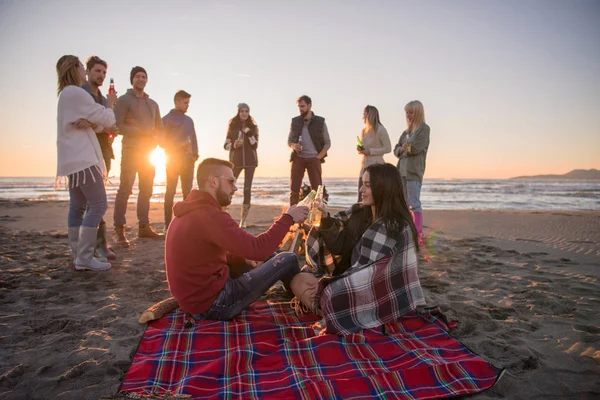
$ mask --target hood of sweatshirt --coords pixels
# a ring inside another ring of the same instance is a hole
[[[134,89],[128,89],[126,93],[126,95],[133,96],[135,98],[137,98],[138,97]],[[146,93],[144,91],[142,97],[145,99],[149,98],[149,95]]]
[[[186,214],[199,209],[206,208],[214,208],[218,210],[222,210],[216,199],[210,194],[206,192],[194,189],[190,193],[187,198],[183,201],[176,203],[173,208],[173,212],[176,217],[180,217]]]

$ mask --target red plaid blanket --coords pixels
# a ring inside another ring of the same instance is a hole
[[[191,322],[178,310],[149,325],[120,390],[142,394],[170,392],[178,394],[190,394],[193,398],[294,399],[354,399],[375,398],[404,399],[426,399],[450,397],[479,392],[492,386],[500,375],[501,371],[471,352],[448,334],[449,327],[439,312],[405,315],[397,321],[375,329],[368,329],[342,337],[335,335],[316,336],[310,326],[319,318],[312,314],[298,318],[290,308],[289,303],[257,302],[231,322],[209,321]]]

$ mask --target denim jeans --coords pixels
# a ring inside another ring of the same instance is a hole
[[[245,170],[244,181],[243,196],[244,194],[243,205],[250,205],[251,201],[251,191],[254,173],[255,171],[255,167],[236,167],[232,170],[236,179],[238,178],[242,170]]]
[[[405,177],[402,177],[402,181],[404,188],[405,196],[411,211],[421,213],[422,211],[420,196],[421,191],[422,183],[418,181],[407,181]]]
[[[192,315],[194,319],[200,320],[204,319],[225,321],[230,320],[239,314],[251,304],[265,294],[268,289],[275,283],[281,279],[288,288],[292,278],[300,272],[298,257],[293,253],[285,252],[278,254],[266,261],[258,267],[250,270],[236,279],[230,276],[221,292],[219,293],[210,309],[204,313]]]
[[[155,168],[150,159],[150,155],[155,147],[136,148],[128,147],[123,147],[122,152],[120,182],[119,188],[115,199],[114,222],[114,226],[122,226],[126,225],[126,215],[128,199],[131,194],[137,173],[139,178],[138,183],[139,190],[137,206],[137,216],[140,224],[149,224],[149,216],[150,200],[152,196],[155,173]]]
[[[164,201],[164,205],[165,225],[168,226],[172,219],[172,212],[173,204],[179,178],[181,179],[181,184],[183,199],[187,198],[193,187],[193,182],[195,162],[184,155],[175,154],[171,154],[167,156],[166,173],[166,189]]]
[[[70,204],[68,216],[68,227],[78,227],[82,225],[88,227],[98,227],[108,207],[107,201],[107,197],[102,174],[95,167],[91,167],[68,176],[70,199]]]
[[[299,201],[299,194],[305,171],[308,172],[309,181],[312,189],[317,190],[318,186],[322,184],[322,169],[321,160],[317,158],[303,158],[296,156],[291,164],[290,205],[296,205]]]

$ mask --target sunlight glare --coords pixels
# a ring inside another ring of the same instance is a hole
[[[163,182],[166,178],[166,161],[167,157],[163,148],[158,147],[150,154],[150,159],[151,163],[155,166],[156,170],[155,178],[155,182]]]

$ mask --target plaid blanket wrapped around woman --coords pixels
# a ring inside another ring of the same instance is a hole
[[[425,305],[425,300],[418,276],[418,267],[417,256],[412,233],[408,225],[395,237],[387,236],[385,226],[381,220],[376,220],[365,232],[353,248],[350,267],[339,276],[331,276],[334,269],[334,259],[315,226],[310,230],[306,240],[306,260],[315,275],[320,277],[312,309],[324,317],[327,333],[346,335],[364,329],[377,327],[397,319],[421,305]],[[333,217],[342,223],[337,224],[340,231],[360,205],[356,204],[349,209],[338,213]]]

